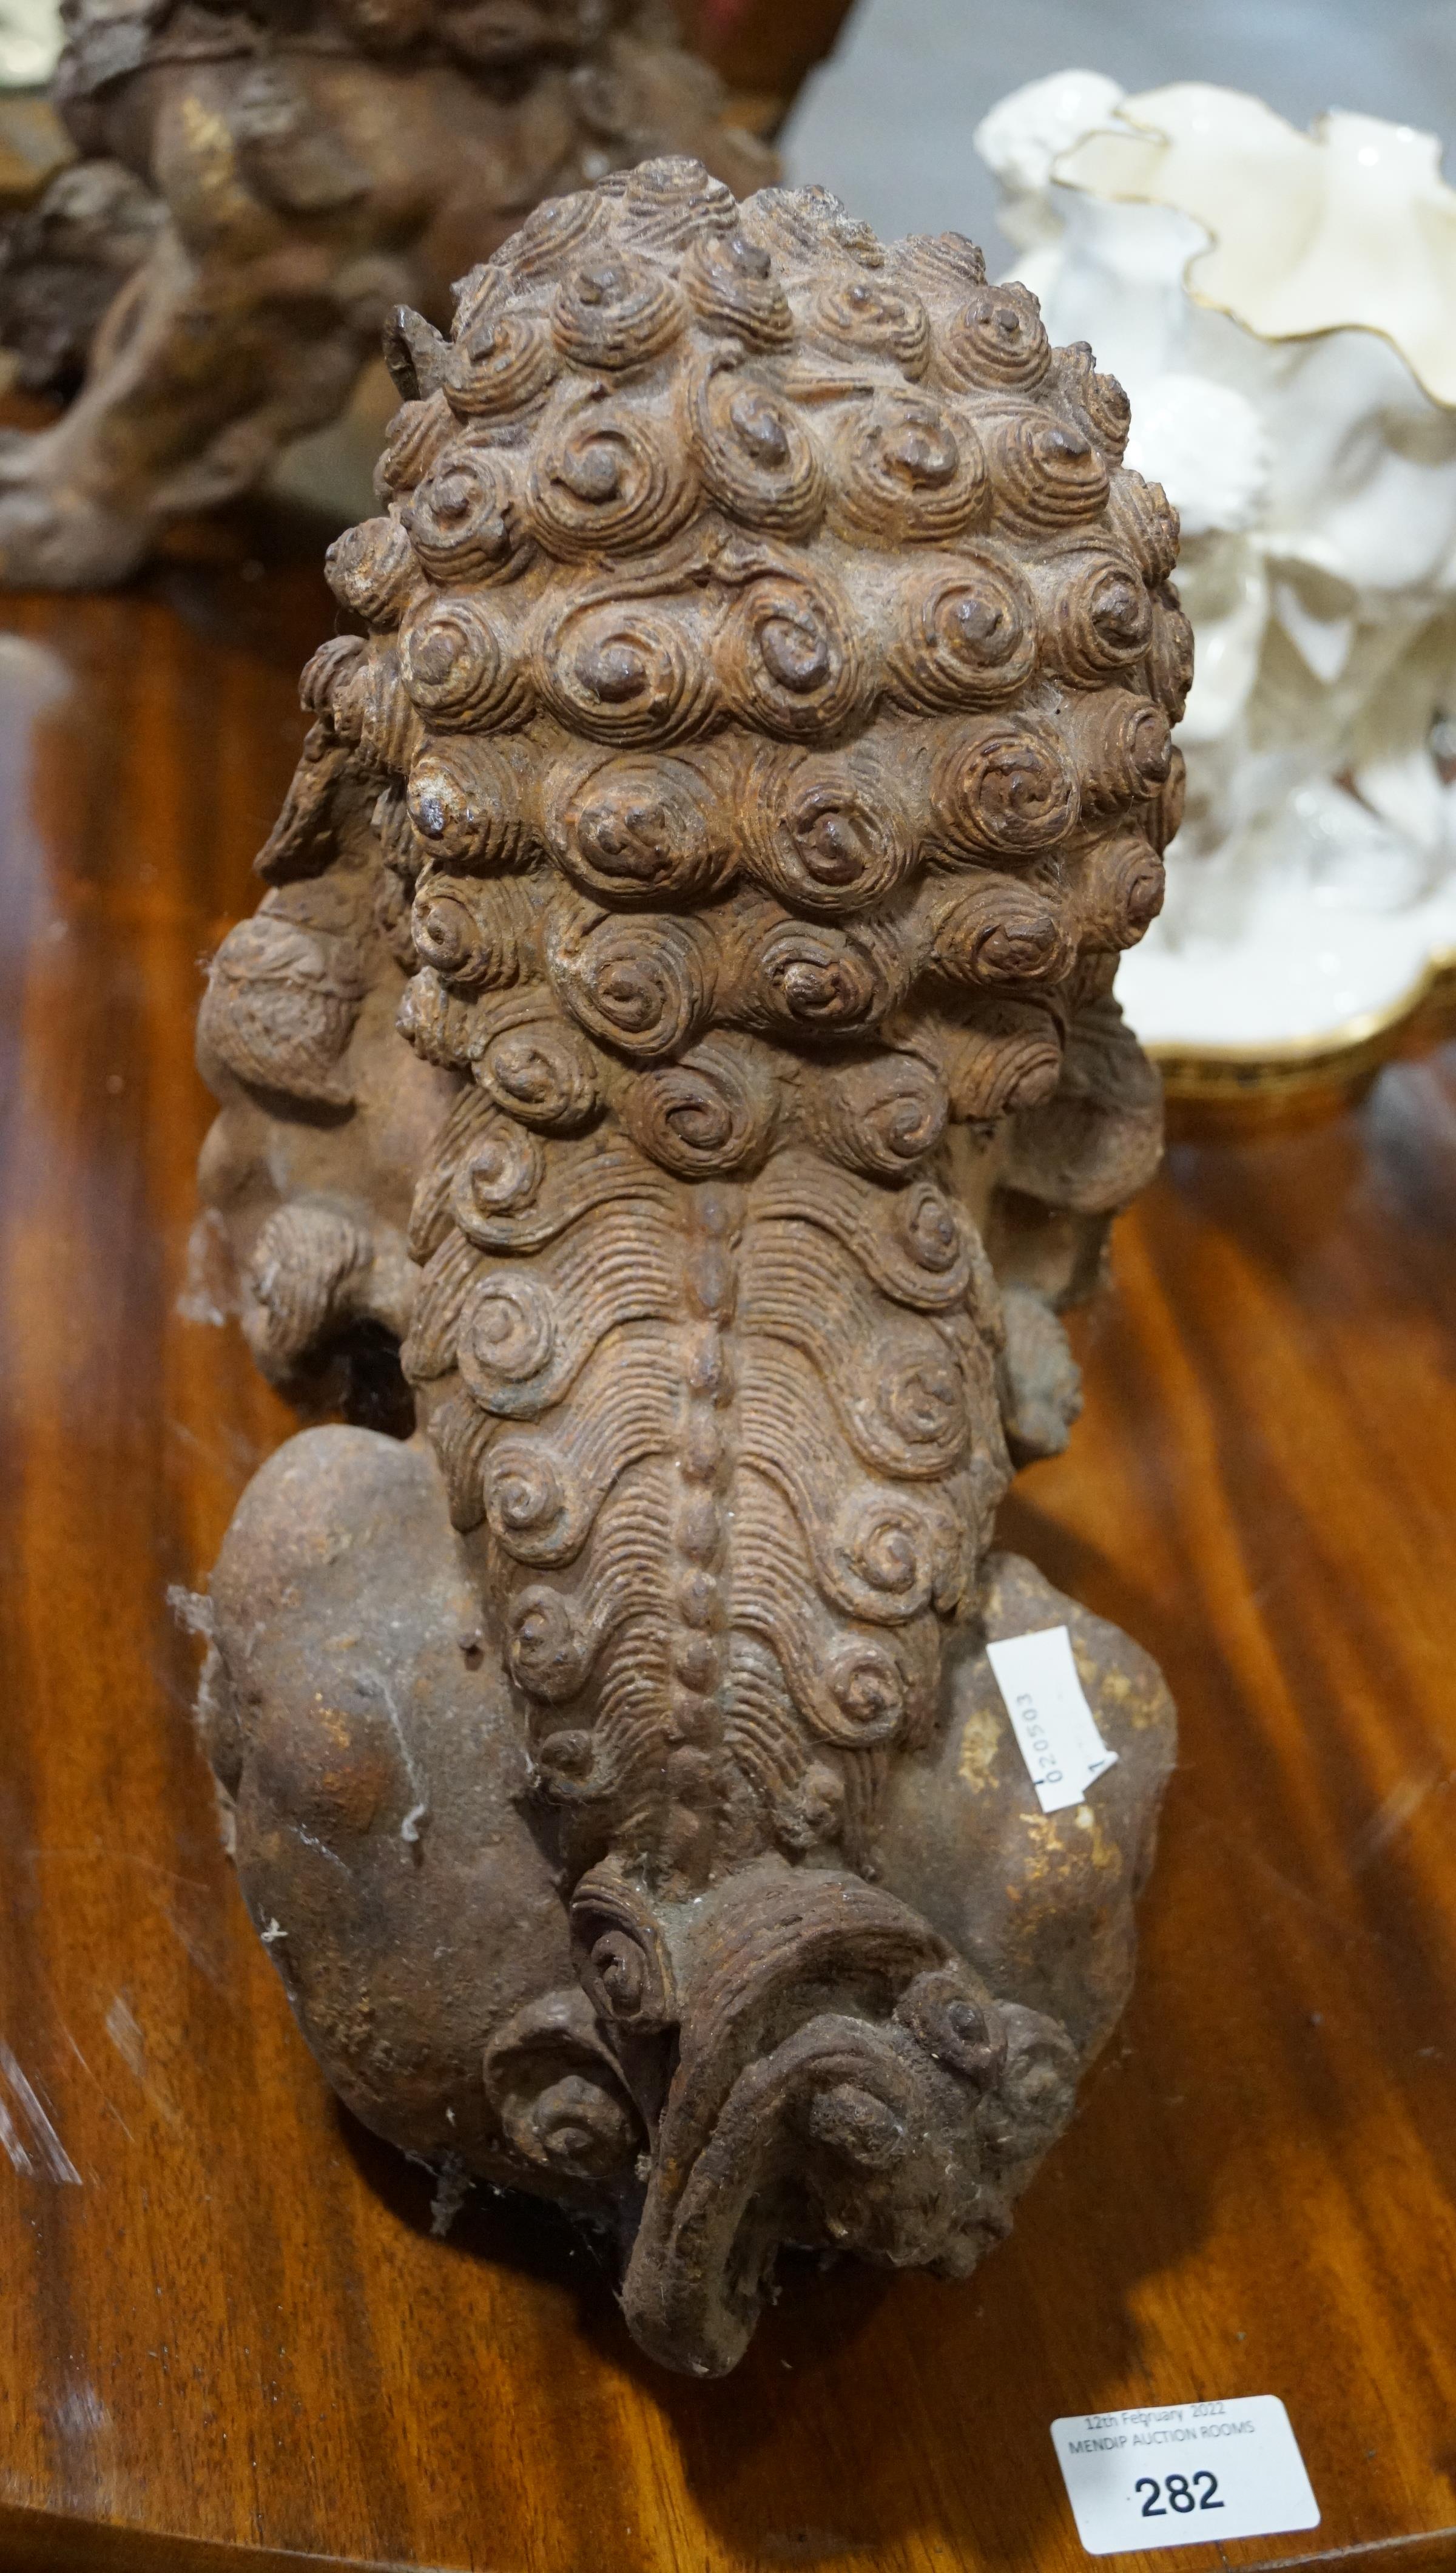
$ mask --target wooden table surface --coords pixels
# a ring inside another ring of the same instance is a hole
[[[242,1484],[291,1423],[186,1275],[194,1157],[210,1111],[190,1063],[200,958],[254,898],[249,870],[294,762],[297,667],[332,621],[313,528],[242,519],[121,597],[0,603],[0,1246],[4,1381],[0,1564],[0,2563],[29,2566],[252,2568],[291,2556],[513,2573],[714,2573],[797,2564],[1054,2573],[1083,2562],[1048,2436],[1062,2412],[1266,2392],[1284,2397],[1323,2511],[1315,2532],[1136,2558],[1138,2564],[1456,2565],[1456,1405],[1451,1382],[1456,1067],[1400,1066],[1343,1122],[1242,1147],[1181,1147],[1117,1239],[1115,1291],[1080,1325],[1090,1399],[1070,1456],[1026,1475],[1005,1515],[1008,1538],[1158,1655],[1180,1704],[1183,1746],[1143,1920],[1136,1999],[1005,2246],[969,2284],[797,2271],[734,2378],[707,2386],[666,2378],[633,2352],[595,2256],[544,2211],[486,2196],[432,2241],[429,2182],[343,2118],[321,2085],[229,1877],[190,1720],[196,1649],[168,1614],[167,1585],[202,1580]]]

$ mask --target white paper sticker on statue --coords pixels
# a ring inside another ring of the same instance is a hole
[[[1065,1625],[988,1644],[988,1655],[1044,1814],[1052,1814],[1081,1802],[1092,1783],[1115,1762],[1117,1755],[1104,1745],[1077,1672],[1069,1630]]]

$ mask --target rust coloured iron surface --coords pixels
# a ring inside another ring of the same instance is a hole
[[[1025,289],[988,287],[979,252],[955,236],[884,246],[817,190],[734,197],[695,163],[666,159],[543,207],[463,284],[450,337],[403,313],[391,333],[402,404],[379,472],[385,509],[333,547],[330,578],[363,629],[326,644],[303,681],[316,725],[261,867],[272,889],[216,957],[199,1039],[221,1105],[202,1174],[254,1350],[276,1382],[351,1412],[286,1444],[248,1488],[215,1571],[202,1714],[247,1900],[324,2072],[372,2129],[446,2169],[538,2191],[617,2234],[628,2327],[665,2364],[715,2375],[741,2355],[784,2242],[964,2274],[1000,2235],[1128,1990],[1132,1917],[1172,1751],[1172,1708],[1147,1656],[994,1544],[1012,1466],[1063,1446],[1079,1390],[1058,1312],[1098,1285],[1107,1223],[1157,1162],[1158,1088],[1110,996],[1116,958],[1155,911],[1180,782],[1169,730],[1188,680],[1171,511],[1121,460],[1126,401],[1082,348],[1054,352]],[[991,1672],[987,1642],[1064,1624],[1112,1766],[1073,1809],[1042,1813]]]

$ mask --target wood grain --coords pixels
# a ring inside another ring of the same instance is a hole
[[[317,2078],[229,1879],[189,1718],[196,1653],[165,1601],[211,1560],[239,1489],[291,1420],[187,1280],[194,1159],[209,1113],[190,1061],[199,958],[255,897],[249,874],[302,738],[294,677],[332,620],[313,528],[242,519],[120,598],[8,602],[0,619],[0,1247],[4,1328],[0,1583],[0,2563],[202,2572],[298,2560],[546,2573],[722,2573],[794,2563],[1055,2573],[1082,2563],[1047,2432],[1061,2412],[1262,2391],[1285,2398],[1324,2514],[1316,2532],[1147,2557],[1149,2565],[1389,2562],[1404,2572],[1456,2561],[1456,1405],[1451,1382],[1456,1063],[1393,1067],[1358,1115],[1243,1147],[1182,1147],[1118,1238],[1115,1290],[1081,1325],[1090,1399],[1070,1456],[1027,1475],[1006,1514],[1007,1538],[1158,1654],[1180,1704],[1183,1737],[1129,2015],[1005,2246],[970,2285],[799,2270],[733,2379],[705,2387],[661,2377],[631,2351],[600,2259],[540,2207],[478,2198],[433,2241],[428,2180],[350,2125]]]

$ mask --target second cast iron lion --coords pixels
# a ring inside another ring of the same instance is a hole
[[[126,578],[180,514],[214,507],[258,483],[286,444],[333,422],[347,405],[391,307],[404,299],[442,321],[451,309],[450,282],[545,198],[662,151],[700,153],[721,178],[749,187],[773,175],[772,155],[724,119],[722,84],[683,48],[663,0],[67,0],[55,104],[83,157],[0,235],[0,335],[29,389],[75,398],[52,428],[0,438],[0,578],[23,585],[84,586]]]
[[[1126,404],[1084,349],[1053,351],[1025,291],[989,288],[979,253],[955,237],[885,246],[815,190],[735,199],[695,164],[668,160],[543,208],[464,284],[451,338],[401,317],[393,357],[405,395],[380,470],[385,511],[335,545],[330,578],[365,630],[326,644],[305,676],[316,729],[262,866],[274,889],[218,956],[201,1026],[203,1064],[223,1100],[204,1180],[234,1253],[252,1345],[281,1383],[398,1342],[417,1433],[317,1427],[286,1445],[244,1495],[214,1578],[204,1720],[248,1901],[320,2062],[359,2116],[417,2154],[546,2194],[619,2233],[629,2328],[668,2365],[716,2374],[740,2357],[784,2241],[963,2273],[1000,2234],[1127,1991],[1131,1913],[1171,1752],[1171,1708],[1146,1656],[993,1544],[1011,1465],[1064,1444],[1077,1389],[1056,1309],[1095,1284],[1107,1219],[1156,1164],[1158,1093],[1109,996],[1116,956],[1155,911],[1179,781],[1168,735],[1188,678],[1168,507],[1120,462]],[[1071,1813],[1042,1815],[989,1670],[986,1640],[1064,1623],[1115,1765]]]

